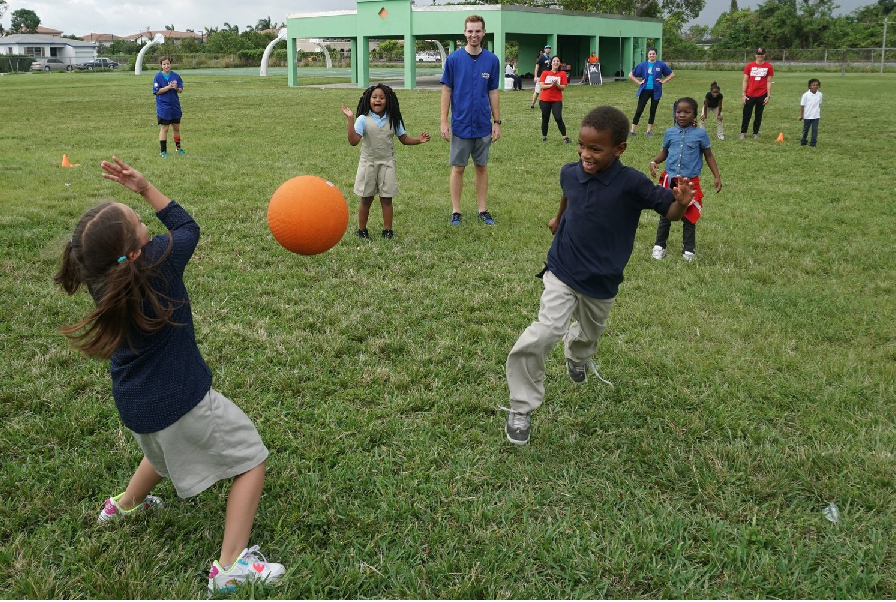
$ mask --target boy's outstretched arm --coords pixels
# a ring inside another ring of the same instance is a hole
[[[686,209],[692,200],[694,195],[694,190],[691,185],[689,178],[683,177],[679,179],[679,185],[671,190],[675,200],[669,208],[665,217],[670,221],[679,221],[684,214]]]
[[[703,154],[707,164],[715,178],[715,188],[717,193],[721,191],[722,185],[720,174],[713,154],[710,148],[703,149]]]
[[[347,134],[348,142],[353,146],[357,145],[361,140],[361,136],[354,130],[354,113],[343,104],[341,104],[341,109],[343,113],[347,118],[348,127],[347,128]]]
[[[567,197],[562,194],[559,207],[557,215],[549,220],[548,224],[548,228],[551,230],[552,234],[555,234],[561,218],[566,209],[567,205]]]

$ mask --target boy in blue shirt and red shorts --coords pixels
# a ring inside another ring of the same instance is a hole
[[[592,360],[623,277],[623,271],[631,255],[641,212],[649,208],[671,220],[681,219],[694,194],[687,178],[682,178],[677,187],[671,190],[654,184],[646,175],[621,163],[618,159],[627,148],[628,118],[615,107],[601,106],[588,113],[583,120],[578,139],[579,161],[562,166],[560,175],[561,197],[558,213],[547,225],[555,235],[542,276],[544,285],[538,318],[522,333],[507,358],[506,369],[510,398],[505,433],[511,443],[525,445],[530,436],[530,414],[544,402],[545,359],[557,341],[563,337],[568,376],[576,383],[586,382],[588,367],[600,378]]]

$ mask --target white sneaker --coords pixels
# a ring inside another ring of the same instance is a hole
[[[689,262],[693,262],[695,258],[695,253],[690,251],[685,251],[682,256],[684,260]]]
[[[118,503],[123,496],[124,492],[120,494],[109,498],[105,502],[97,521],[101,523],[127,517],[145,511],[157,509],[163,506],[162,500],[158,497],[149,494],[142,503],[129,510],[124,510],[119,507]]]
[[[725,136],[722,134],[718,134],[717,137],[720,140],[725,140]]]
[[[258,545],[243,550],[243,551],[231,567],[225,571],[220,565],[217,560],[213,562],[209,576],[208,588],[212,592],[216,591],[233,592],[237,586],[241,585],[248,581],[260,581],[271,585],[286,573],[283,564],[268,562],[259,551]]]
[[[653,259],[658,260],[662,260],[666,255],[666,249],[658,245],[655,245],[652,250],[652,254],[651,255]]]

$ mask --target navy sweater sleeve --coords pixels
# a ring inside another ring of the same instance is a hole
[[[162,303],[171,303],[175,308],[169,323],[159,331],[149,336],[138,333],[132,335],[130,343],[124,342],[112,356],[110,366],[113,394],[119,414],[125,426],[137,433],[157,432],[174,423],[199,403],[211,386],[212,375],[196,344],[193,322],[189,299],[183,280],[183,274],[198,242],[200,230],[193,218],[176,202],[172,201],[156,215],[170,233],[154,237],[143,249],[144,263],[156,264],[158,276],[151,281],[153,287],[162,294]],[[144,314],[153,316],[152,308],[145,303]],[[164,256],[170,239],[172,243],[170,254]]]

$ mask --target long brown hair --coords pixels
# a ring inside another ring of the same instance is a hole
[[[78,323],[62,326],[59,330],[70,339],[74,347],[92,357],[109,358],[125,340],[130,346],[134,333],[153,334],[168,324],[177,304],[161,302],[169,299],[150,285],[150,278],[161,277],[155,267],[161,260],[151,265],[142,253],[133,262],[126,259],[129,253],[139,250],[140,246],[134,226],[120,205],[113,203],[103,203],[87,211],[79,221],[70,240],[63,250],[60,268],[53,280],[69,295],[75,294],[82,285],[86,285],[97,307]],[[143,304],[148,301],[155,317],[144,315]],[[161,259],[170,252],[173,242],[169,234],[168,248]]]

